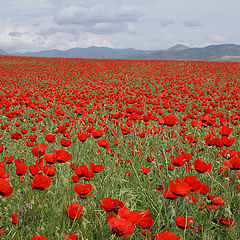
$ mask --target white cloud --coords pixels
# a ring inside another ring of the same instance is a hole
[[[211,44],[220,44],[226,42],[226,40],[227,40],[225,36],[221,35],[217,35],[216,34],[209,36],[205,36],[205,39]]]
[[[55,20],[57,24],[64,25],[78,24],[81,25],[91,25],[107,23],[119,23],[134,22],[138,20],[143,14],[143,13],[134,9],[129,9],[125,7],[121,7],[114,9],[110,9],[110,8],[100,4],[98,4],[92,7],[84,7],[77,5],[71,5],[59,11],[59,13],[55,16],[54,20]]]
[[[186,27],[198,27],[202,25],[199,21],[192,20],[188,20],[188,21],[183,22],[183,25]]]
[[[12,37],[19,37],[23,34],[22,33],[15,31],[11,32],[9,32],[8,35]]]
[[[103,46],[123,48],[132,47],[140,49],[163,49],[179,43],[185,44],[189,46],[205,46],[211,44],[226,43],[230,42],[239,44],[240,34],[238,30],[240,1],[234,0],[221,0],[221,5],[218,0],[204,0],[200,1],[184,0],[113,0],[86,1],[84,0],[41,0],[36,1],[24,0],[0,0],[0,5],[3,6],[0,10],[0,49],[8,51],[35,51],[54,48],[65,49],[75,47]]]

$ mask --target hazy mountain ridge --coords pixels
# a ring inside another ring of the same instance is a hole
[[[186,46],[181,44],[178,44],[174,46],[167,49],[168,50],[185,50],[190,48]]]
[[[132,48],[122,49],[117,49],[105,47],[96,47],[92,46],[94,47],[84,48],[74,48],[66,50],[48,50],[37,52],[29,52],[21,54],[22,53],[17,53],[18,56],[26,56],[47,57],[51,57],[72,58],[92,58],[121,59],[121,58],[125,59],[130,57],[139,55],[143,54],[147,52],[154,52],[152,51],[137,50]]]
[[[211,45],[201,48],[190,48],[181,44],[178,44],[170,48],[163,50],[139,50],[132,48],[123,49],[119,49],[104,47],[75,48],[70,49],[66,50],[60,50],[56,49],[52,50],[47,50],[36,52],[16,53],[10,55],[21,56],[49,57],[70,58],[91,58],[114,59],[142,59],[165,60],[188,60],[211,61],[240,61],[240,45],[233,44]],[[7,53],[0,49],[0,55],[6,55]]]
[[[7,52],[6,52],[1,49],[0,50],[0,55],[7,55]]]
[[[233,59],[239,61],[238,57],[240,57],[240,45],[230,44],[225,44],[221,45],[211,45],[201,48],[189,48],[182,50],[164,50],[156,51],[152,54],[146,55],[137,56],[137,58],[144,59],[168,60],[189,60],[210,61],[230,61]]]

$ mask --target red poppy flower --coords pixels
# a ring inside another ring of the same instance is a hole
[[[33,238],[30,239],[33,240],[50,240],[50,239],[46,237],[40,236],[36,234]]]
[[[126,207],[122,207],[124,208],[119,209],[118,214],[119,217],[127,220],[127,221],[131,223],[136,227],[139,223],[140,218],[141,218],[139,213],[135,211],[131,211]],[[111,218],[111,215],[109,215],[110,217],[107,217],[108,221]]]
[[[173,138],[173,139],[177,138],[177,134],[173,131],[171,131],[169,135],[169,137]]]
[[[17,220],[17,215],[16,214],[12,214],[12,222],[13,224],[17,224],[18,218]]]
[[[100,138],[104,133],[104,130],[96,129],[95,129],[91,131],[92,136],[96,139]]]
[[[98,139],[97,142],[99,146],[105,148],[106,150],[109,149],[109,145],[110,145],[109,141],[101,139]]]
[[[56,139],[55,138],[56,136],[52,134],[46,134],[45,136],[45,140],[48,142],[55,142]]]
[[[69,236],[65,234],[64,235],[65,239],[68,240],[82,240],[82,238],[77,236],[77,232],[73,232],[75,233],[71,233],[70,236]]]
[[[213,118],[209,115],[200,115],[199,118],[201,122],[206,124],[210,126],[214,126],[216,123]]]
[[[37,127],[35,126],[30,128],[32,129],[31,130],[32,132],[37,130]]]
[[[39,174],[38,174],[36,175],[35,175],[32,181],[32,188],[35,189],[42,190],[40,191],[44,190],[50,186],[51,182],[51,178],[47,176]]]
[[[54,150],[53,152],[53,156],[56,160],[56,162],[63,163],[67,162],[68,161],[72,158],[72,155],[66,151],[64,150]]]
[[[235,223],[234,220],[231,218],[222,217],[220,220],[220,223],[223,225],[227,226],[231,226],[232,227],[236,225],[236,221]]]
[[[170,116],[163,117],[164,124],[168,126],[173,126],[177,124],[178,122],[178,117],[177,116],[173,116],[169,115]]]
[[[142,131],[144,132],[142,132],[137,135],[141,138],[144,138],[146,136],[146,132]]]
[[[227,200],[223,200],[221,196],[217,196],[219,197],[213,197],[211,200],[212,204],[217,205],[223,205],[226,201]]]
[[[60,133],[64,134],[66,132],[67,128],[65,125],[59,125],[57,131],[54,133]]]
[[[12,155],[8,156],[6,156],[6,158],[5,163],[9,164],[12,163],[13,159],[14,161],[14,156]]]
[[[26,140],[25,142],[27,147],[33,147],[34,146],[34,142],[29,141],[31,140]]]
[[[22,139],[22,137],[21,133],[15,132],[16,133],[11,133],[10,137],[12,138],[10,139],[16,139],[17,140]]]
[[[154,222],[152,218],[151,219],[152,215],[150,212],[151,211],[145,210],[141,210],[143,211],[139,211],[139,215],[138,220],[137,222],[139,226],[145,229],[149,229],[153,226]]]
[[[187,162],[187,159],[183,156],[185,155],[177,154],[175,158],[173,157],[175,156],[171,155],[171,162],[174,166],[181,167]]]
[[[6,231],[4,230],[6,229],[2,228],[0,230],[0,236]]]
[[[55,176],[55,174],[56,168],[49,166],[45,166],[43,169],[43,173],[50,177]]]
[[[53,154],[51,153],[45,153],[43,156],[43,157],[46,162],[46,163],[51,164],[52,164],[56,163],[56,159],[55,159]]]
[[[147,122],[151,120],[151,116],[147,115],[143,115],[145,116],[142,116],[144,122]]]
[[[210,187],[206,185],[206,183],[205,181],[202,185],[201,189],[200,190],[200,194],[203,195],[207,194],[209,192],[210,188]]]
[[[74,172],[78,177],[82,177],[93,178],[94,176],[94,172],[89,170],[87,166],[86,165],[82,165],[78,167],[77,167]]]
[[[35,135],[30,135],[29,138],[29,140],[33,142],[36,141],[37,137],[37,135],[33,134]]]
[[[85,142],[90,135],[86,133],[77,132],[78,139],[82,142]]]
[[[237,156],[233,156],[235,157],[230,158],[229,162],[228,167],[233,170],[240,170],[240,157]],[[226,161],[225,159],[225,165],[226,163],[227,159]]]
[[[189,176],[184,176],[183,181],[188,184],[191,188],[191,192],[200,192],[200,191],[202,188],[202,183],[198,180],[196,176],[192,175],[187,175]]]
[[[107,223],[109,226],[111,230],[112,234],[113,234],[117,237],[127,237],[131,235],[134,231],[134,225],[125,219],[124,218],[120,218],[120,219],[114,216],[108,220]]]
[[[28,166],[23,163],[18,163],[16,166],[16,174],[19,176],[21,176],[25,174],[28,168]]]
[[[143,167],[142,170],[143,174],[145,174],[149,173],[150,169],[149,167]]]
[[[39,173],[40,169],[39,165],[35,164],[31,165],[29,165],[28,168],[29,172],[34,176]]]
[[[189,201],[187,202],[189,203],[191,199],[191,204],[193,204],[199,201],[195,196],[188,196]]]
[[[62,146],[67,147],[71,145],[72,144],[71,140],[66,140],[63,138],[62,137],[59,141],[59,142]]]
[[[155,234],[155,240],[180,240],[180,236],[178,236],[170,232],[162,232],[158,234]]]
[[[47,146],[47,144],[43,143],[38,144],[36,147],[35,147],[31,149],[31,152],[34,156],[39,157],[43,156],[45,154],[45,150]]]
[[[117,214],[119,209],[123,207],[125,203],[125,202],[115,199],[111,199],[110,197],[107,197],[102,200],[102,204],[100,204],[100,208],[104,209],[104,211],[109,212],[115,212]]]
[[[219,131],[222,136],[227,136],[228,137],[231,133],[233,129],[233,128],[228,127],[230,126],[224,126],[221,128],[219,128]]]
[[[0,178],[0,195],[5,197],[9,197],[12,193],[14,190],[14,188],[10,186],[9,182],[6,180],[2,178]]]
[[[154,157],[150,156],[147,156],[147,161],[149,162],[153,162],[154,161]]]
[[[222,139],[223,138],[212,138],[210,141],[209,145],[214,145],[221,148],[222,147],[224,146]]]
[[[162,192],[164,198],[165,198],[173,200],[178,198],[178,196],[174,194],[170,191],[169,192],[169,187],[166,187],[166,190]]]
[[[123,128],[125,129],[121,128],[122,135],[123,133],[123,135],[127,135],[132,132],[131,131],[128,127]]]
[[[212,164],[210,163],[206,163],[198,158],[198,159],[193,162],[193,164],[195,168],[196,171],[200,173],[210,172],[212,168]]]
[[[184,218],[183,216],[177,216],[175,220],[175,222],[176,226],[182,229],[189,228],[193,226],[194,225],[193,218],[191,217]]]
[[[104,169],[105,165],[97,165],[92,162],[89,164],[90,169],[95,173],[99,173],[100,172]]]
[[[80,206],[79,204],[73,204],[75,203],[71,204],[72,205],[68,206],[67,210],[68,216],[70,219],[80,219],[83,215],[82,211],[83,205]]]
[[[200,127],[201,125],[201,123],[196,120],[192,120],[190,123],[192,127]]]
[[[221,139],[220,139],[223,145],[228,147],[235,143],[235,139],[236,141],[235,137],[228,138],[227,136],[222,136]]]
[[[72,182],[77,183],[81,178],[75,175],[72,175],[71,178]]]
[[[21,125],[21,123],[17,122],[15,124],[16,127],[20,127]]]
[[[73,170],[75,170],[79,165],[79,163],[75,163],[71,162],[70,164],[70,168]]]
[[[178,196],[179,196],[183,197],[188,195],[191,191],[191,188],[188,183],[182,182],[177,182],[175,183],[172,181],[169,182],[170,191],[174,194]]]
[[[85,197],[90,196],[90,194],[89,194],[92,190],[93,188],[91,184],[76,184],[74,187],[74,191],[77,193],[80,198],[87,198]]]
[[[28,130],[26,129],[21,129],[20,127],[20,131],[22,134],[26,134]]]
[[[5,167],[0,165],[0,178],[2,178],[6,172],[6,169],[4,168]]]

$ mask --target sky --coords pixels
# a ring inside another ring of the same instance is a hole
[[[63,50],[75,47],[88,47],[93,46],[119,48],[131,48],[153,50],[157,50],[166,49],[177,44],[183,44],[189,47],[202,47],[213,44],[222,44],[229,43],[240,44],[240,33],[239,29],[240,19],[239,8],[240,10],[240,0],[98,0],[0,0],[0,49],[11,53],[18,52],[37,51],[49,49],[58,49]]]

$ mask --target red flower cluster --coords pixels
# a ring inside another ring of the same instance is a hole
[[[124,207],[118,210],[118,214],[116,217],[112,212],[111,214],[107,216],[107,223],[109,226],[112,232],[112,234],[114,234],[118,237],[127,237],[131,235],[135,230],[136,227],[138,226],[144,229],[149,229],[153,226],[154,220],[150,217],[153,215],[149,213],[151,212],[145,210],[138,212],[133,211],[131,212],[128,208]]]
[[[70,204],[72,205],[68,206],[67,210],[68,216],[71,219],[80,219],[83,215],[82,211],[83,205],[81,206],[78,204]]]
[[[90,196],[90,192],[91,192],[93,188],[91,184],[76,184],[74,187],[74,191],[77,193],[80,198],[82,198],[82,199],[87,197]]]

